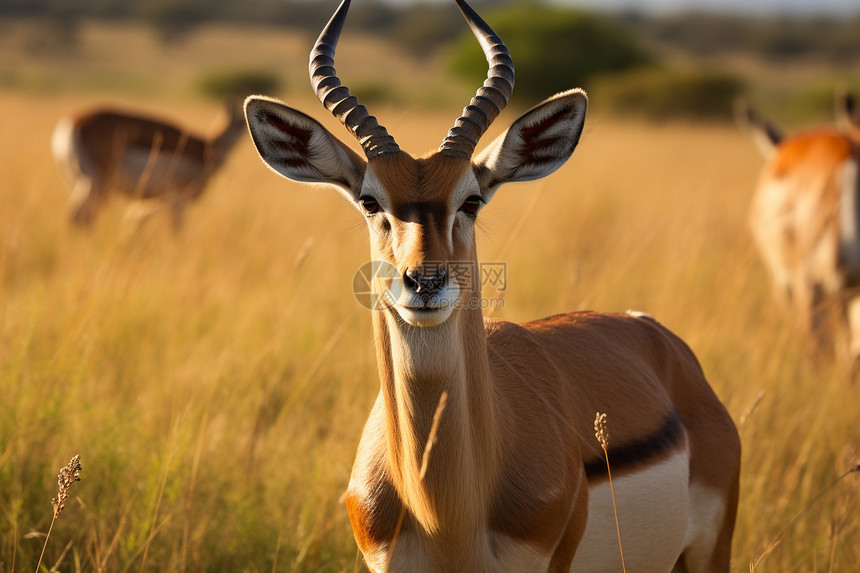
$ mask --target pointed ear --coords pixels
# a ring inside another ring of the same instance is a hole
[[[858,105],[855,96],[842,85],[836,90],[835,101],[835,109],[836,123],[838,128],[843,131],[850,131],[853,129],[860,128],[860,119],[857,112]]]
[[[504,183],[539,179],[552,173],[564,164],[571,155],[579,141],[583,127],[587,105],[587,95],[579,88],[554,95],[521,116],[500,136],[477,156],[474,162],[476,173],[482,188],[492,189]]]
[[[353,199],[358,198],[367,162],[335,137],[316,120],[273,99],[259,96],[251,96],[245,100],[245,117],[255,146],[261,158],[273,170],[283,176],[296,181],[334,184],[342,189]]]
[[[734,109],[735,119],[740,128],[748,133],[752,138],[754,143],[764,158],[766,159],[772,156],[783,137],[781,130],[749,106],[747,102],[743,100],[737,100],[734,105]]]

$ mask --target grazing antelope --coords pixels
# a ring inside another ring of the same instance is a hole
[[[754,240],[770,275],[777,298],[792,304],[803,330],[809,334],[818,348],[824,347],[831,334],[826,327],[831,311],[836,310],[846,322],[849,330],[848,352],[852,358],[860,357],[860,303],[852,289],[860,283],[860,198],[858,194],[858,161],[860,157],[860,131],[852,121],[854,104],[850,94],[837,96],[837,126],[822,127],[788,137],[752,109],[743,105],[739,107],[739,121],[750,133],[766,160],[752,202],[750,222]]]
[[[376,272],[372,286],[381,307],[373,316],[381,389],[362,434],[345,500],[357,543],[370,570],[419,572],[620,571],[621,565],[606,464],[592,427],[596,412],[607,413],[611,437],[608,449],[627,569],[639,572],[668,572],[677,564],[689,571],[728,571],[738,495],[740,445],[736,427],[708,384],[690,348],[661,325],[644,315],[583,312],[554,316],[521,325],[482,319],[480,285],[463,267],[476,268],[475,220],[502,183],[537,179],[553,172],[569,158],[581,135],[587,99],[580,89],[558,93],[526,113],[484,151],[472,159],[477,142],[511,97],[515,72],[506,46],[464,0],[456,1],[488,58],[489,76],[435,153],[417,158],[407,155],[337,78],[333,58],[350,2],[343,0],[311,52],[310,75],[319,100],[359,139],[363,158],[310,117],[267,97],[249,97],[244,107],[252,138],[266,165],[294,181],[334,184],[367,220],[373,261],[397,273]]]
[[[228,121],[224,127],[209,136],[198,136],[170,123],[149,117],[111,109],[97,109],[61,119],[53,132],[52,149],[55,158],[74,186],[70,202],[72,222],[79,225],[90,225],[102,204],[114,193],[124,193],[136,201],[128,213],[148,214],[159,201],[170,204],[174,231],[181,227],[184,208],[191,201],[200,196],[213,173],[223,165],[230,151],[246,128],[241,108],[236,102],[227,102]]]

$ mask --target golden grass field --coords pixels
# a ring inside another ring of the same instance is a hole
[[[246,138],[189,216],[183,234],[172,237],[166,217],[157,215],[130,238],[121,224],[125,201],[115,200],[88,233],[73,229],[65,222],[68,187],[50,158],[49,135],[60,115],[95,102],[116,101],[174,118],[202,131],[212,123],[218,106],[192,97],[170,70],[179,87],[128,94],[117,88],[7,88],[0,92],[0,144],[0,572],[34,571],[50,523],[58,469],[79,453],[84,470],[51,534],[42,566],[63,571],[354,571],[362,568],[341,497],[347,482],[360,431],[378,390],[369,313],[352,298],[352,275],[369,255],[362,220],[334,191],[286,182],[265,169]],[[746,228],[747,207],[761,160],[752,144],[731,125],[653,124],[613,120],[594,102],[579,149],[565,167],[545,180],[503,188],[479,220],[480,258],[508,263],[508,288],[499,318],[520,321],[574,309],[648,311],[684,338],[699,356],[709,380],[739,425],[744,448],[740,506],[734,544],[733,571],[747,571],[759,559],[756,571],[856,571],[860,560],[860,474],[826,488],[859,460],[858,387],[846,365],[811,359],[788,314],[775,307]],[[435,148],[478,83],[451,110],[423,113],[383,106],[372,109],[407,150],[421,152]],[[289,102],[318,118],[344,139],[350,138],[303,86],[290,92]],[[56,62],[36,62],[26,77],[43,78]],[[517,116],[508,109],[484,140],[488,140]],[[306,69],[303,53],[288,73]]]

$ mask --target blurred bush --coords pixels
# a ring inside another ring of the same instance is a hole
[[[860,21],[860,13],[850,16],[811,17],[807,18],[777,16],[751,18],[738,15],[698,12],[681,13],[643,18],[626,17],[626,26],[633,32],[649,39],[660,47],[698,56],[717,56],[728,52],[753,54],[770,60],[788,63],[800,58],[816,58],[824,62],[848,65],[860,62],[860,36],[857,32]]]
[[[733,103],[746,89],[745,82],[739,77],[723,71],[683,71],[658,68],[648,68],[617,75],[604,77],[597,81],[591,93],[599,104],[620,115],[635,115],[657,120],[670,119],[718,120],[731,119]]]
[[[205,6],[199,4],[193,0],[144,0],[140,7],[140,16],[152,26],[163,43],[175,43],[181,41],[185,36],[205,19],[206,15]]]
[[[374,104],[393,105],[405,105],[409,103],[409,98],[404,96],[400,90],[401,86],[384,82],[361,81],[350,84],[350,90],[352,94],[357,96],[362,103],[373,106]]]
[[[26,54],[38,57],[48,55],[74,56],[80,47],[80,34],[81,22],[79,18],[61,13],[44,19],[37,26],[31,26],[26,36],[20,46]]]
[[[281,91],[284,86],[281,78],[276,74],[267,70],[260,70],[238,69],[239,70],[214,71],[203,74],[195,81],[197,91],[207,97],[215,99],[242,98],[252,94],[265,95],[273,95]]]
[[[419,4],[408,10],[404,10],[397,25],[391,28],[392,39],[401,47],[411,54],[421,58],[433,55],[440,46],[447,45],[461,35],[465,26],[464,21],[458,9],[442,9],[438,6]],[[443,3],[442,8],[451,8]]]
[[[751,39],[751,48],[767,58],[784,63],[789,63],[800,57],[816,57],[832,63],[851,65],[860,62],[860,37],[857,33],[857,27],[860,23],[860,17],[841,19],[778,20],[761,25]]]
[[[807,128],[811,126],[832,123],[834,119],[835,94],[837,86],[860,95],[860,79],[855,78],[847,80],[840,78],[839,82],[828,79],[800,85],[790,90],[782,89],[778,86],[758,85],[754,87],[748,97],[751,104],[770,119],[788,132]]]
[[[636,42],[624,28],[609,18],[589,13],[529,2],[487,13],[486,20],[507,45],[514,60],[517,79],[513,99],[532,104],[559,91],[577,87],[588,87],[589,80],[599,74],[623,71],[651,62],[651,58],[644,48]],[[486,76],[487,64],[478,44],[470,32],[465,32],[453,48],[449,62],[450,71],[469,80],[477,80]]]

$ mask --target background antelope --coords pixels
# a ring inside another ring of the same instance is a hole
[[[71,220],[78,225],[90,225],[99,209],[112,194],[122,193],[135,200],[127,213],[132,216],[146,216],[158,205],[167,203],[170,207],[174,231],[181,227],[184,210],[187,204],[202,194],[210,178],[224,163],[230,151],[243,133],[245,124],[240,104],[231,100],[226,103],[227,123],[218,130],[206,136],[199,136],[166,121],[133,113],[106,108],[84,112],[61,119],[53,132],[52,149],[54,157],[73,185],[70,207]]]
[[[682,341],[652,319],[638,314],[572,313],[520,325],[482,319],[480,286],[456,271],[465,264],[477,265],[474,222],[501,184],[542,178],[559,168],[573,152],[582,131],[587,99],[580,89],[558,93],[521,116],[485,150],[472,158],[478,140],[508,101],[514,84],[514,67],[506,46],[463,0],[456,1],[484,51],[489,65],[489,76],[435,153],[413,159],[338,80],[333,58],[350,2],[343,0],[311,52],[310,77],[319,99],[360,141],[364,159],[310,117],[267,97],[247,98],[246,117],[257,150],[269,168],[295,181],[333,184],[365,217],[370,232],[371,257],[397,270],[396,277],[376,276],[372,286],[385,307],[373,315],[381,390],[364,429],[345,500],[356,540],[371,571],[617,571],[620,567],[605,461],[591,430],[596,411],[609,414],[610,450],[626,561],[630,571],[669,571],[677,563],[691,571],[728,571],[737,502],[740,447],[736,427],[706,381],[693,354]],[[425,459],[425,444],[432,444],[432,454]]]
[[[824,346],[831,336],[826,326],[833,319],[849,327],[848,352],[852,358],[860,357],[860,308],[854,289],[860,279],[860,204],[858,200],[858,159],[860,155],[860,132],[853,123],[854,103],[850,94],[839,92],[836,99],[837,126],[824,126],[785,138],[779,129],[743,103],[739,110],[741,123],[750,133],[766,160],[752,202],[750,223],[755,243],[769,272],[777,299],[791,303],[805,332],[809,333],[817,346]]]

